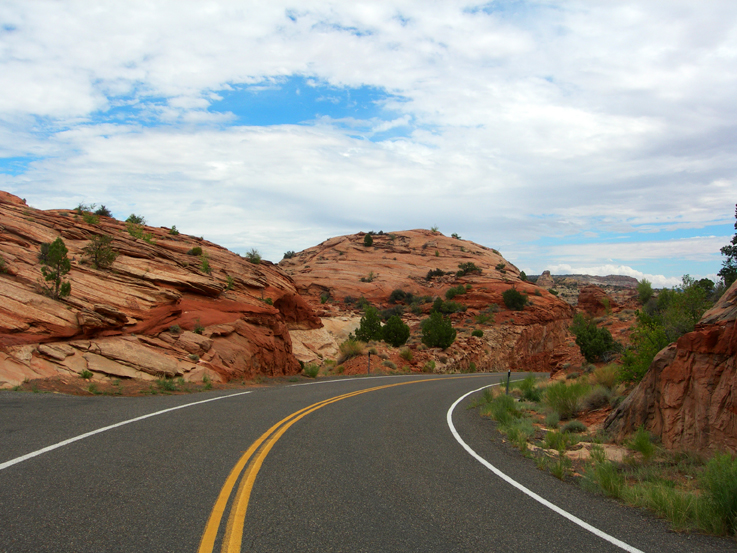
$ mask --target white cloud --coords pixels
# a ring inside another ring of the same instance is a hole
[[[671,259],[719,265],[717,252],[725,237],[693,237],[683,241],[658,241],[658,232],[730,223],[737,190],[737,111],[733,107],[737,84],[737,5],[732,2],[568,2],[522,5],[487,4],[493,11],[465,10],[471,3],[404,1],[362,4],[304,0],[297,10],[276,2],[129,2],[104,4],[95,9],[81,2],[3,2],[0,13],[0,156],[48,156],[17,177],[0,174],[0,186],[28,198],[35,206],[56,207],[82,201],[103,203],[120,212],[144,212],[150,221],[178,227],[240,249],[257,246],[273,259],[285,249],[301,249],[337,233],[424,227],[434,224],[518,256],[545,256],[546,262],[593,268]],[[305,77],[309,86],[374,86],[401,97],[386,102],[391,115],[366,121],[322,118],[307,124],[257,128],[235,127],[235,116],[207,111],[220,92],[246,83],[273,89],[293,74]],[[627,242],[550,247],[545,253],[522,245],[540,238],[630,232]],[[123,124],[100,123],[100,113],[119,105],[134,106]],[[359,137],[406,127],[413,130],[408,136],[378,144]],[[129,123],[136,115],[149,127]],[[645,243],[636,233],[651,229]]]
[[[660,275],[647,274],[628,266],[620,265],[572,266],[568,264],[552,265],[550,269],[552,275],[577,274],[600,275],[602,276],[615,275],[629,276],[639,280],[646,279],[651,282],[655,288],[670,288],[680,285],[682,281],[681,278],[671,277]]]

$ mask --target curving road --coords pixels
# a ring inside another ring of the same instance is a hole
[[[491,423],[467,408],[470,397],[460,402],[449,418],[466,450],[449,428],[448,410],[464,394],[499,381],[500,374],[453,376],[412,376],[350,379],[295,386],[263,388],[236,395],[232,392],[146,398],[81,397],[7,392],[0,393],[0,552],[59,552],[360,551],[517,551],[617,551],[735,551],[734,540],[672,533],[662,521],[604,498],[593,496],[540,471],[500,440]],[[506,481],[472,455],[469,450],[514,482]],[[559,513],[530,496],[535,494],[557,506]],[[35,456],[33,452],[60,445]]]

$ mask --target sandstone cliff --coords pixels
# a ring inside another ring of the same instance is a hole
[[[15,196],[0,191],[0,250],[5,270],[0,276],[0,386],[13,386],[27,379],[91,371],[95,377],[109,376],[151,379],[167,376],[201,379],[206,374],[221,381],[264,375],[294,374],[301,368],[292,351],[289,329],[312,329],[321,327],[320,320],[298,294],[293,280],[269,261],[255,264],[223,248],[196,237],[170,234],[169,229],[142,227],[149,240],[132,237],[123,222],[102,216],[96,221],[70,210],[36,210]],[[60,236],[69,250],[72,268],[66,279],[73,285],[71,295],[58,302],[41,293],[41,267],[38,256],[42,243],[50,243]],[[113,236],[112,249],[119,253],[110,269],[98,270],[85,261],[82,249],[97,235]],[[205,258],[188,253],[196,246],[202,248]],[[206,258],[210,273],[202,269]]]
[[[641,425],[662,438],[663,446],[673,449],[690,449],[704,451],[723,449],[737,454],[737,283],[735,283],[703,317],[694,331],[683,336],[658,354],[643,379],[631,394],[607,420],[605,426],[613,437],[621,439]]]
[[[341,319],[354,330],[360,314],[353,304],[360,297],[381,308],[391,308],[389,297],[395,289],[418,296],[445,298],[448,289],[464,284],[471,288],[453,300],[467,306],[467,311],[451,315],[455,327],[460,330],[458,341],[441,355],[436,355],[438,371],[466,370],[471,365],[488,370],[556,371],[570,365],[580,365],[583,360],[568,330],[574,311],[572,307],[547,291],[520,279],[519,270],[495,250],[459,238],[450,238],[428,230],[411,230],[372,235],[372,246],[364,246],[365,233],[335,237],[278,263],[293,279],[301,294],[324,317],[332,317],[334,327]],[[300,360],[311,361],[323,359],[328,351],[333,352],[337,343],[322,332],[304,332],[298,337]],[[527,295],[530,301],[523,311],[511,311],[505,307],[501,294],[512,287]],[[405,304],[403,319],[412,327],[415,338],[419,333],[419,324],[432,307],[427,301],[413,314]],[[459,265],[471,263],[480,270],[458,276]],[[478,323],[475,317],[493,312],[493,323]],[[483,329],[483,338],[465,336],[473,328]],[[430,270],[441,270],[444,275],[427,278]],[[418,346],[416,338],[409,347]]]

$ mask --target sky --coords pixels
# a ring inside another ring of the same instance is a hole
[[[714,279],[724,260],[719,251],[734,235],[737,180],[737,5],[735,1],[455,1],[288,2],[135,1],[4,1],[0,12],[0,187],[40,209],[75,208],[79,203],[105,205],[120,220],[135,212],[154,226],[172,226],[243,254],[255,247],[265,259],[278,262],[286,251],[301,251],[334,236],[372,230],[386,232],[433,227],[495,249],[524,272],[619,274],[648,279],[657,287],[678,285],[683,274]]]

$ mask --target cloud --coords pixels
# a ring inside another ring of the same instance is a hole
[[[684,241],[658,239],[669,229],[690,230],[732,222],[737,170],[737,111],[733,106],[737,83],[737,6],[732,2],[668,2],[463,4],[404,1],[355,5],[304,0],[296,10],[283,3],[185,2],[172,3],[124,2],[90,10],[86,2],[4,2],[0,8],[0,147],[0,157],[28,158],[24,174],[0,174],[0,185],[42,207],[72,206],[79,201],[104,203],[123,217],[132,211],[145,213],[148,220],[200,234],[234,249],[256,247],[273,259],[285,250],[306,248],[336,233],[438,226],[532,262],[580,267],[632,267],[676,258],[711,274],[716,271],[725,237],[694,231]],[[262,127],[244,127],[234,115],[208,110],[226,94],[251,94],[255,88],[276,90],[294,76],[305,79],[306,87],[327,87],[323,99],[369,87],[387,92],[376,117],[348,114]],[[565,237],[616,234],[615,243],[560,244]],[[545,248],[529,246],[544,237],[560,241]],[[698,273],[683,264],[678,272]]]
[[[627,266],[621,265],[574,266],[567,264],[553,265],[549,270],[555,275],[576,274],[601,275],[601,276],[616,275],[630,276],[639,280],[646,279],[651,282],[655,288],[670,288],[681,285],[681,278],[671,277],[660,275],[647,274]]]

